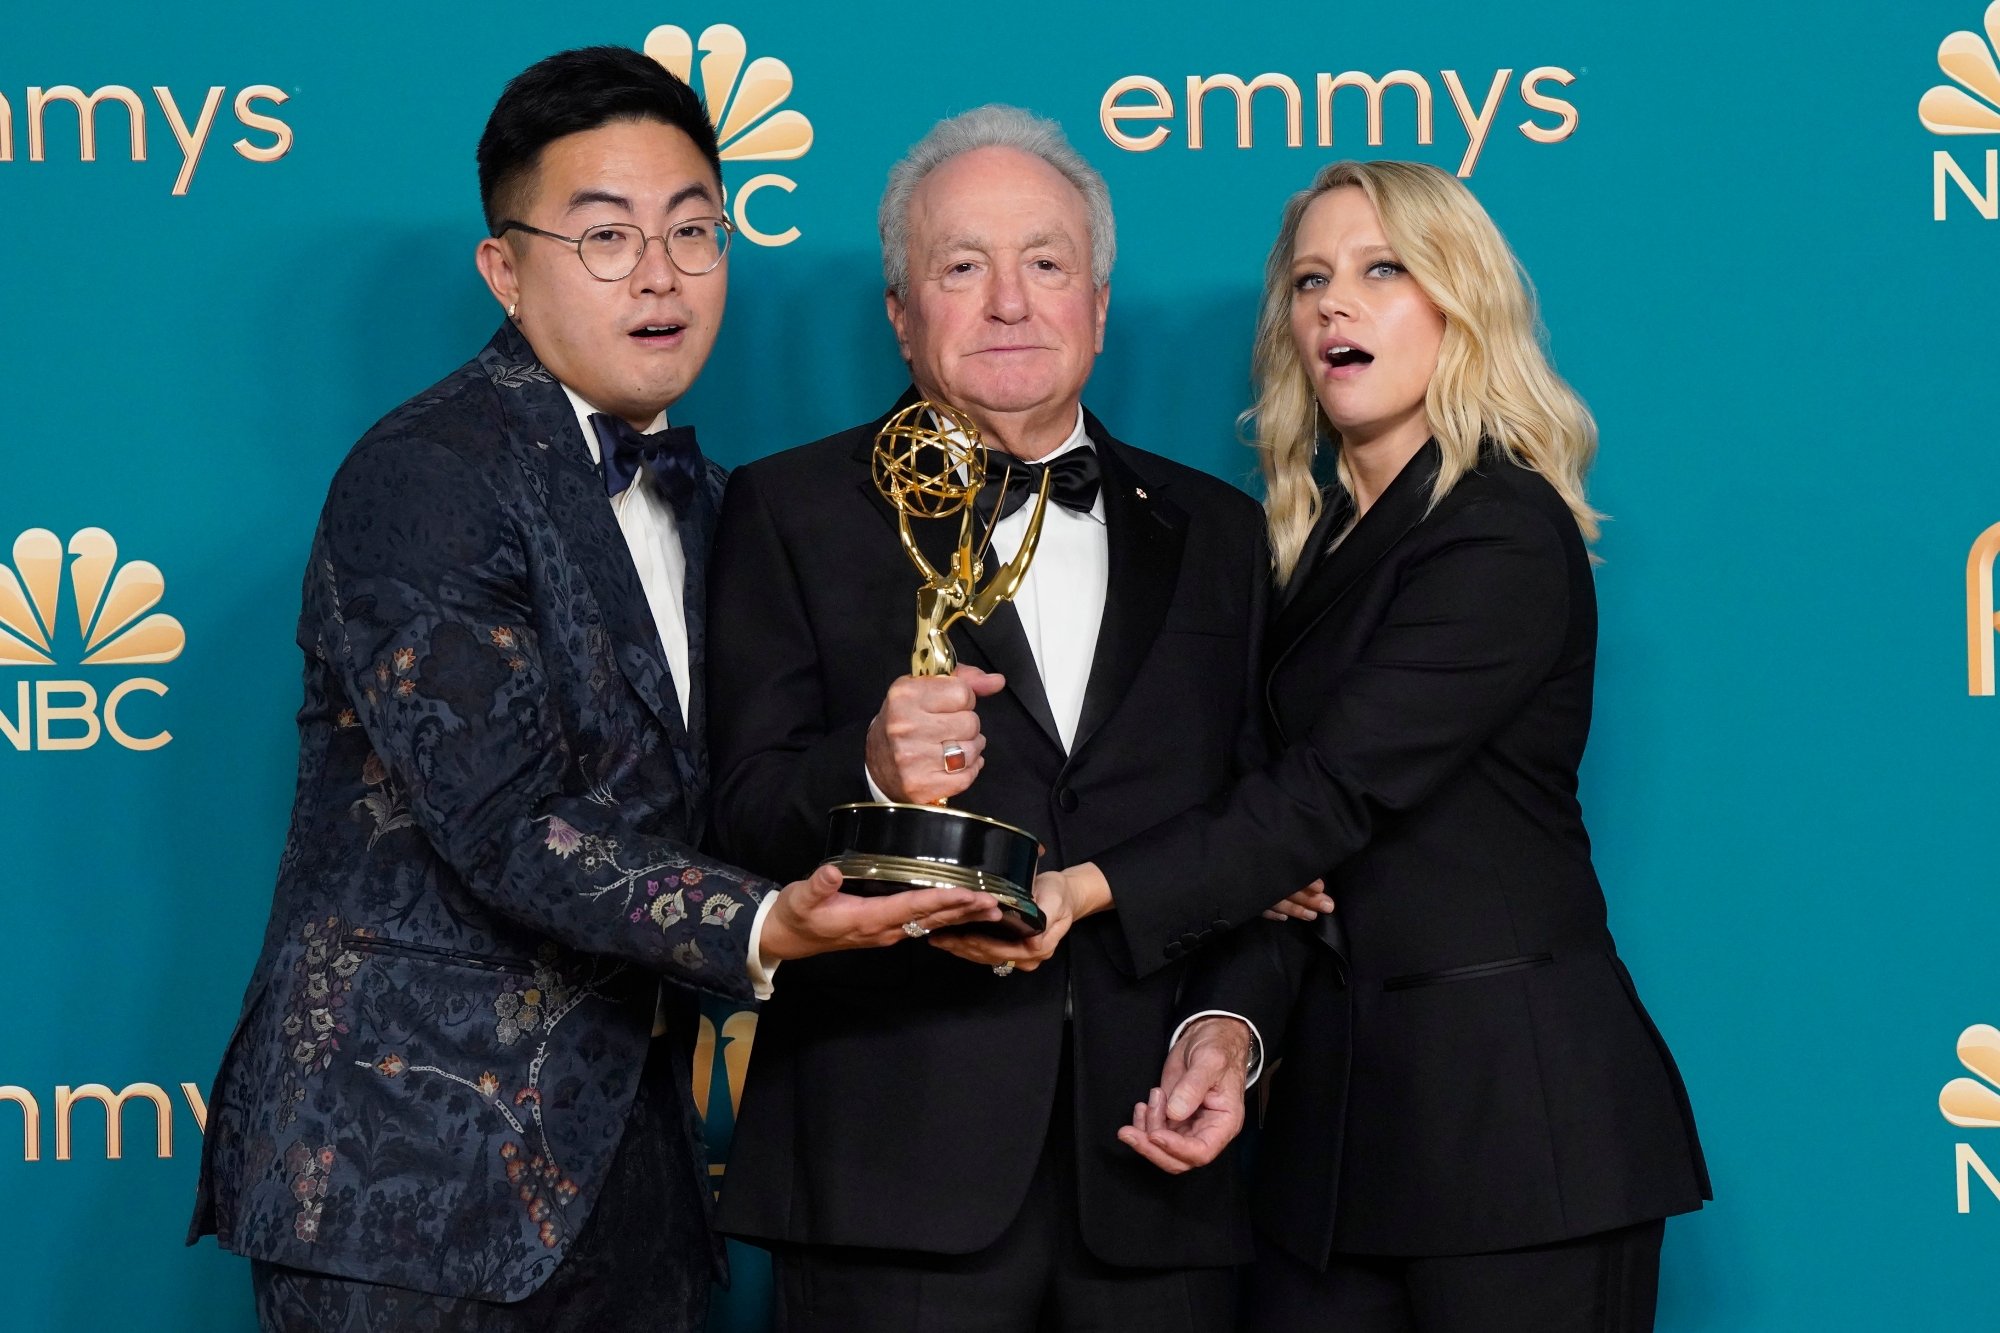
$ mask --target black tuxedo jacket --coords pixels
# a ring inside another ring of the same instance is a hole
[[[1399,1255],[1487,1252],[1574,1237],[1698,1208],[1709,1187],[1682,1081],[1614,949],[1575,790],[1592,707],[1596,614],[1589,558],[1565,503],[1539,475],[1492,455],[1431,508],[1436,444],[1419,453],[1332,554],[1301,569],[1270,629],[1266,702],[1283,754],[1211,807],[1097,858],[1119,898],[1171,875],[1227,904],[1222,916],[1241,921],[1304,880],[1324,875],[1341,929],[1258,921],[1200,960],[1185,1003],[1248,1012],[1284,1059],[1273,1080],[1255,1197],[1259,1225],[1301,1260],[1323,1266],[1330,1252]],[[1316,550],[1348,515],[1332,512],[1307,549]]]
[[[992,1243],[1020,1208],[1050,1121],[1068,1004],[1073,1012],[1080,1207],[1084,1237],[1104,1261],[1147,1267],[1233,1264],[1248,1257],[1247,1203],[1232,1164],[1171,1179],[1116,1142],[1115,1132],[1158,1079],[1182,968],[1167,961],[1167,945],[1216,931],[1215,905],[1171,876],[1134,887],[1118,911],[1082,922],[1043,968],[1002,978],[920,942],[784,964],[759,1027],[722,1203],[722,1229],[752,1240],[966,1253]],[[1077,862],[1220,790],[1262,747],[1254,706],[1269,568],[1258,508],[1246,496],[1214,478],[1118,442],[1090,416],[1085,420],[1102,462],[1109,554],[1108,596],[1074,749],[1064,754],[1018,616],[1006,606],[982,628],[962,622],[951,633],[962,660],[1007,675],[1007,689],[980,702],[986,769],[956,805],[1034,831],[1046,845],[1045,868]],[[781,878],[807,873],[821,858],[829,807],[867,799],[863,738],[891,682],[907,672],[920,577],[900,547],[893,512],[869,479],[875,422],[737,469],[728,486],[714,554],[710,595],[715,829],[727,853]],[[949,543],[957,523],[918,522],[920,542]]]

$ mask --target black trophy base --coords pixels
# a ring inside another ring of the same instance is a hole
[[[991,894],[1001,906],[1001,919],[946,929],[1016,939],[1033,936],[1047,927],[1046,915],[1032,898],[1032,885],[1039,852],[1038,840],[1028,832],[986,817],[942,807],[887,803],[862,803],[838,807],[830,812],[824,863],[840,869],[845,879],[843,890],[863,896],[881,896],[918,888],[965,888]]]

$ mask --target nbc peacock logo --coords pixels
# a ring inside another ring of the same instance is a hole
[[[65,545],[53,531],[36,527],[20,534],[12,546],[12,566],[0,564],[0,669],[52,667],[71,657],[84,667],[129,667],[172,662],[185,647],[185,630],[175,617],[152,610],[164,596],[165,578],[157,566],[141,559],[120,564],[117,543],[103,528],[77,530]],[[136,736],[121,718],[121,709],[135,692],[165,697],[167,685],[142,675],[126,678],[100,694],[98,681],[40,677],[16,679],[11,702],[0,686],[0,737],[19,751],[89,750],[107,735],[126,750],[158,750],[173,738],[166,730]],[[60,615],[64,582],[69,586],[73,616]]]
[[[2000,135],[2000,63],[1996,63],[1996,50],[2000,50],[2000,0],[1993,0],[1984,13],[1984,35],[1962,30],[1950,33],[1939,46],[1937,64],[1953,83],[1933,86],[1919,99],[1918,114],[1922,126],[1933,134],[1945,136]],[[2000,220],[2000,148],[1987,148],[1984,155],[1984,189],[1976,185],[1962,163],[1947,149],[1934,151],[1934,220],[1945,221],[1949,199],[1948,184],[1954,184],[1985,220]]]
[[[2000,1030],[1988,1024],[1975,1024],[1962,1031],[1955,1050],[1962,1065],[1978,1078],[1957,1077],[1949,1081],[1939,1093],[1938,1106],[1945,1119],[1954,1126],[1970,1129],[2000,1128]],[[1968,1142],[1956,1144],[1957,1211],[1962,1214],[1971,1212],[1970,1177],[1976,1174],[1991,1194],[2000,1200],[2000,1181]]]
[[[805,156],[814,138],[811,122],[798,110],[781,107],[795,89],[791,69],[782,61],[766,55],[747,61],[748,45],[742,32],[730,24],[712,24],[696,40],[677,25],[656,26],[644,41],[644,52],[689,85],[699,87],[725,163],[789,161]],[[769,171],[752,177],[733,190],[732,219],[741,235],[760,246],[784,246],[800,238],[796,225],[774,233],[760,228],[750,221],[750,200],[759,193],[774,188],[788,194],[797,189],[795,180]],[[700,50],[699,83],[693,78],[695,51]]]

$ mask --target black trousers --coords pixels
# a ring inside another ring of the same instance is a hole
[[[999,1239],[986,1249],[960,1256],[825,1246],[786,1246],[775,1249],[776,1333],[1226,1333],[1231,1327],[1237,1273],[1233,1268],[1144,1270],[1116,1267],[1097,1260],[1086,1247],[1078,1221],[1071,1053],[1066,1042],[1051,1124],[1023,1208]]]
[[[521,1301],[505,1304],[441,1296],[253,1261],[251,1279],[262,1333],[699,1333],[704,1328],[713,1268],[704,1205],[684,1157],[687,1150],[669,1061],[687,1058],[673,1043],[656,1039],[649,1053],[625,1132],[588,1219],[560,1263],[542,1286]]]
[[[1652,1333],[1664,1221],[1656,1221],[1562,1242],[1500,1253],[1428,1258],[1383,1258],[1336,1254],[1323,1275],[1259,1238],[1259,1257],[1246,1282],[1245,1333]]]

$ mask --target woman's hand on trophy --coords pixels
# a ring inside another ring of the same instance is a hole
[[[1289,895],[1261,913],[1265,918],[1276,921],[1294,920],[1314,921],[1320,913],[1332,913],[1335,909],[1335,900],[1326,894],[1324,880],[1316,879],[1304,888]]]
[[[977,700],[1004,688],[1005,677],[962,664],[949,676],[900,678],[893,683],[867,733],[865,755],[868,775],[888,800],[913,804],[932,804],[960,794],[977,778],[983,764],[984,741],[976,708]]]
[[[1110,887],[1094,863],[1085,863],[1067,870],[1043,873],[1035,877],[1033,897],[1047,917],[1047,927],[1037,934],[1020,940],[999,939],[976,933],[932,937],[931,944],[968,961],[997,968],[1011,967],[1030,972],[1053,955],[1074,922],[1112,906]]]
[[[785,885],[765,920],[758,946],[761,956],[770,963],[842,950],[880,947],[905,941],[930,930],[973,922],[990,922],[1000,919],[998,904],[989,894],[963,889],[923,889],[872,898],[841,893],[842,874],[831,866],[821,866],[811,877]]]

